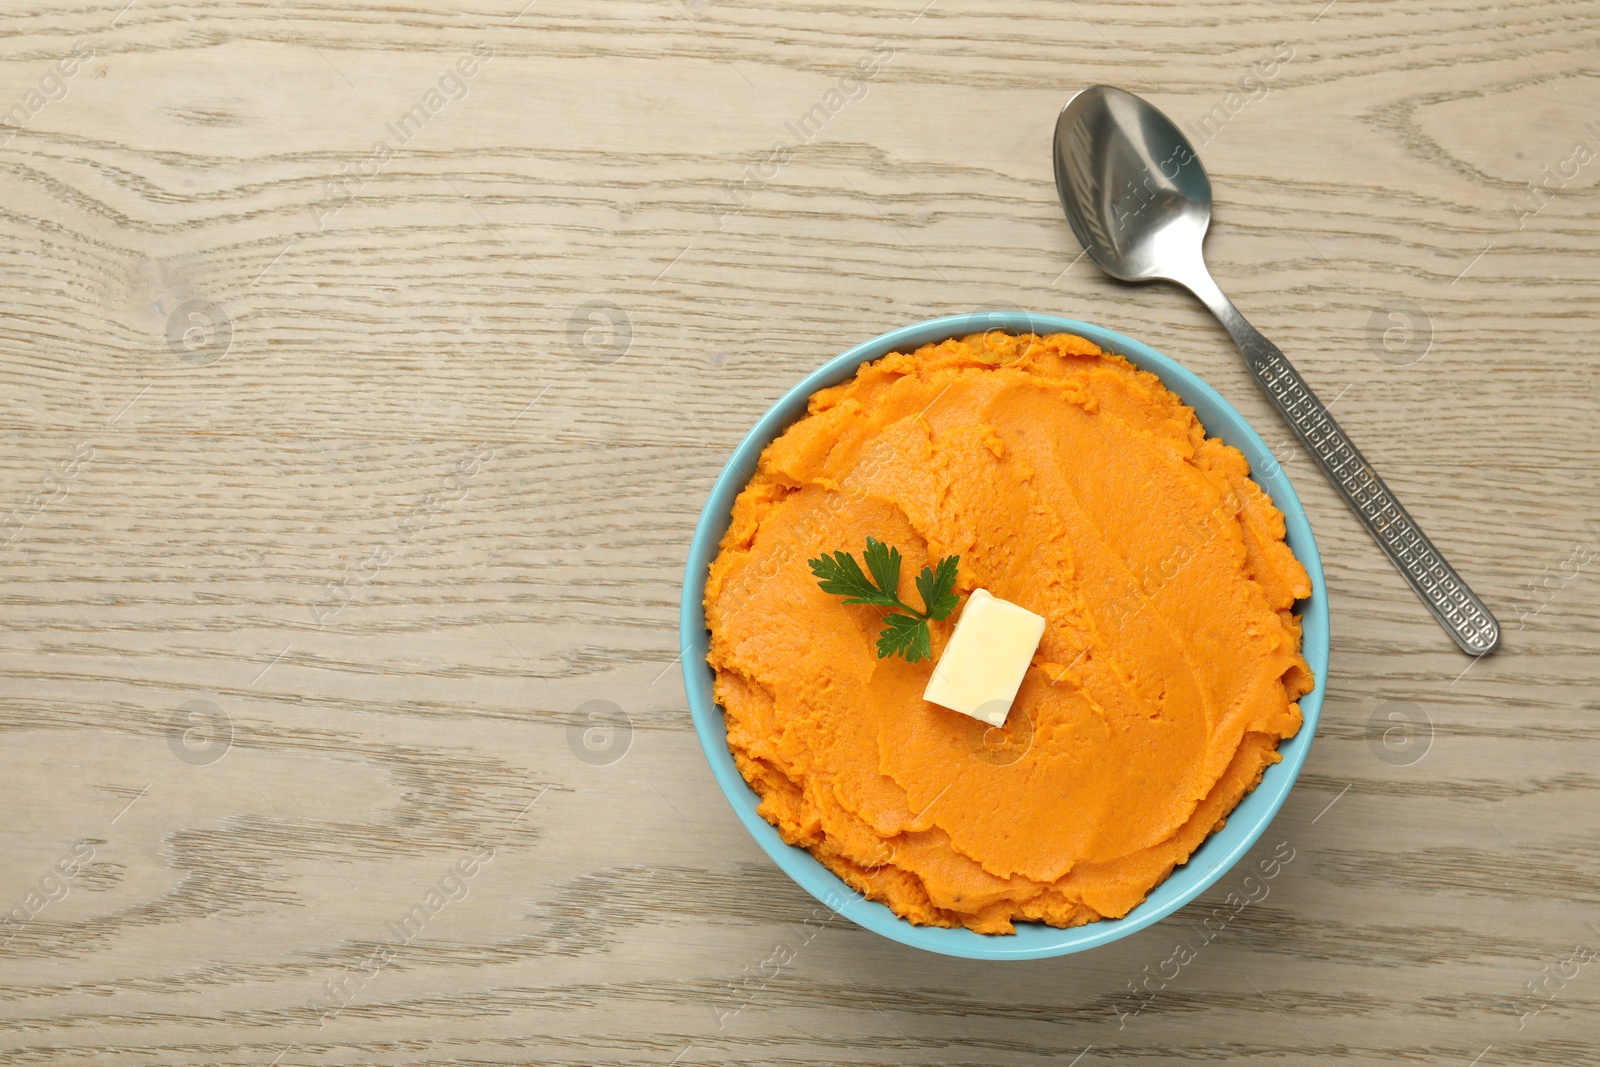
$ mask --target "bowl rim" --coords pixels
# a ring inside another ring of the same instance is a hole
[[[1248,421],[1206,382],[1184,366],[1137,340],[1090,323],[1018,309],[939,317],[896,328],[854,346],[812,371],[768,408],[739,443],[714,482],[697,521],[686,562],[679,621],[682,674],[693,725],[712,773],[741,823],[778,867],[822,904],[860,926],[908,946],[955,957],[992,960],[1046,958],[1078,952],[1123,938],[1172,915],[1215,884],[1258,841],[1284,803],[1305,761],[1319,718],[1328,675],[1329,619],[1324,574],[1310,524],[1286,473]],[[1278,746],[1281,761],[1265,768],[1260,784],[1231,811],[1223,829],[1209,834],[1195,850],[1125,916],[1066,929],[1021,921],[1012,935],[984,935],[969,930],[915,925],[849,887],[805,850],[784,842],[776,829],[755,811],[760,799],[738,771],[727,745],[725,721],[713,694],[703,602],[708,569],[730,522],[732,503],[754,473],[763,448],[805,414],[811,394],[852,378],[861,365],[895,351],[912,352],[924,344],[994,330],[1012,333],[1074,333],[1156,375],[1196,413],[1207,433],[1239,449],[1250,463],[1252,477],[1284,515],[1289,545],[1311,578],[1312,593],[1297,606],[1303,624],[1302,651],[1314,674],[1314,688],[1299,701],[1304,722],[1298,733]]]

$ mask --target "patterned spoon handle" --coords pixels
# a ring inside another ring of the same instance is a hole
[[[1239,315],[1238,324],[1226,322],[1259,385],[1416,593],[1464,651],[1477,657],[1493,651],[1501,638],[1497,620],[1434,546],[1279,349]]]

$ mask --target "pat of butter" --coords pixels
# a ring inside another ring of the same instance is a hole
[[[980,589],[972,591],[924,692],[924,699],[996,726],[1003,725],[1045,628],[1045,618]]]

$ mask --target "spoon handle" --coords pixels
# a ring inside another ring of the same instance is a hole
[[[1497,648],[1501,631],[1495,618],[1435,547],[1277,346],[1264,337],[1235,311],[1236,324],[1224,320],[1261,388],[1430,611],[1463,650],[1478,657]]]

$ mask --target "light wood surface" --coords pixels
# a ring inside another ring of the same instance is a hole
[[[1596,1063],[1599,1016],[1600,864],[1594,811],[1600,787],[1597,251],[1600,155],[1600,2],[926,2],[750,6],[689,0],[411,0],[375,6],[300,0],[15,0],[1,13],[0,318],[3,754],[0,772],[0,1064],[665,1064]],[[826,358],[887,328],[937,314],[1013,305],[1099,322],[1144,339],[1206,377],[1282,449],[1326,561],[1335,639],[1327,705],[1306,772],[1247,864],[1287,843],[1295,858],[1206,945],[1198,929],[1239,887],[1243,866],[1175,918],[1087,955],[1016,965],[925,956],[829,918],[758,851],[715,788],[689,724],[676,657],[680,570],[702,499],[733,445],[780,392]],[[1456,652],[1257,394],[1223,333],[1185,293],[1112,284],[1081,258],[1050,183],[1049,133],[1069,93],[1097,80],[1128,86],[1194,127],[1219,198],[1207,254],[1224,289],[1294,361],[1507,629],[1503,651],[1476,664]],[[777,168],[773,147],[809,114],[827,120]],[[1232,90],[1280,48],[1293,52],[1273,73]],[[869,80],[840,80],[876,54]]]

